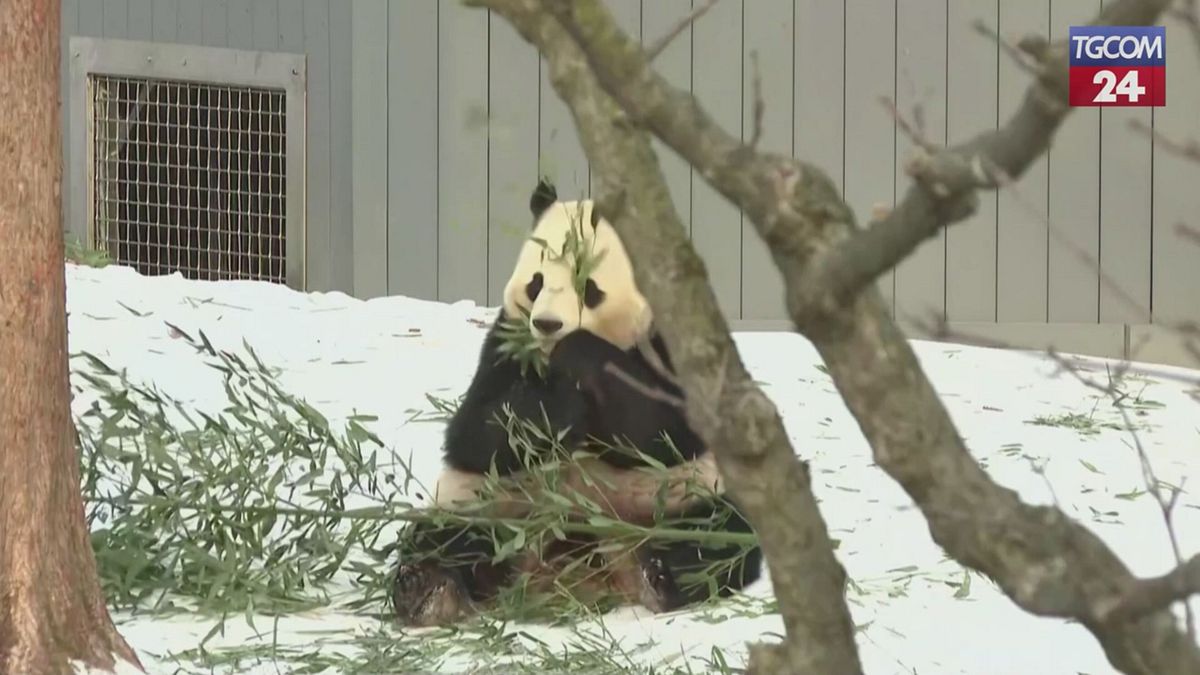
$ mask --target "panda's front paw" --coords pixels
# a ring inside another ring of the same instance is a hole
[[[400,565],[394,578],[392,592],[392,603],[396,616],[405,626],[426,627],[450,624],[470,613],[471,603],[468,594],[456,574],[431,562]]]
[[[658,613],[670,612],[684,607],[687,603],[687,598],[680,590],[673,573],[664,559],[642,548],[636,555],[639,573],[639,599],[642,605],[653,612]]]
[[[550,352],[549,359],[550,368],[570,375],[581,381],[594,376],[600,372],[606,364],[621,355],[621,350],[617,347],[591,332],[582,329],[573,332],[561,339]]]

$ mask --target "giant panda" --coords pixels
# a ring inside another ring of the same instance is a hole
[[[548,423],[565,447],[586,449],[587,463],[578,463],[594,480],[577,476],[562,482],[611,506],[614,517],[649,525],[664,511],[675,518],[672,527],[754,534],[725,491],[712,455],[686,422],[669,352],[655,329],[651,309],[635,283],[632,265],[616,231],[590,200],[559,201],[554,185],[543,178],[530,196],[533,230],[519,252],[504,291],[499,315],[484,339],[475,375],[444,433],[444,468],[433,491],[436,507],[465,508],[491,476],[518,479],[526,467],[499,417],[506,415]],[[526,580],[553,586],[553,575],[572,560],[606,543],[580,534],[561,536],[538,550],[500,561],[494,559],[496,542],[488,525],[438,524],[418,520],[403,530],[390,599],[397,619],[410,626],[444,625],[471,615],[524,573]],[[673,610],[710,598],[713,590],[723,598],[760,578],[762,559],[760,546],[719,545],[687,540],[650,540],[622,557],[607,555],[607,564],[590,579],[596,592],[614,592],[622,602],[640,604],[656,612]],[[546,358],[543,372],[525,368],[503,353],[501,327],[512,317],[524,321]],[[571,233],[586,244],[593,267],[580,284],[577,266],[560,255]],[[648,463],[642,456],[610,449],[617,445],[632,447],[667,468],[668,488],[661,492],[663,475],[638,469]],[[682,584],[681,577],[715,564],[721,564],[714,583]],[[691,479],[711,489],[698,495],[678,487]]]

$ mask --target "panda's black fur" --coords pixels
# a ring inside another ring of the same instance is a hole
[[[550,351],[544,377],[501,355],[499,326],[508,317],[504,308],[483,341],[476,373],[445,432],[444,460],[449,473],[482,477],[494,468],[501,477],[520,471],[523,464],[510,444],[508,431],[496,421],[506,408],[516,417],[547,423],[555,431],[567,430],[562,445],[580,449],[588,438],[634,447],[667,467],[703,457],[707,450],[677,405],[645,394],[605,369],[608,363],[637,380],[649,391],[665,392],[679,400],[684,393],[656,369],[636,347],[624,349],[580,326],[559,338]],[[486,527],[415,524],[405,529],[393,592],[394,609],[401,621],[422,624],[460,614],[466,604],[489,600],[518,573],[513,564],[493,562],[494,545]],[[651,541],[637,555],[658,609],[671,610],[709,598],[708,586],[677,584],[679,575],[701,570],[719,560],[742,559],[716,579],[718,594],[724,596],[757,580],[761,573],[761,550],[756,546],[747,552],[737,546],[704,545],[697,541]],[[676,515],[695,523],[674,526],[752,533],[751,528],[724,494]],[[542,180],[529,199],[535,228],[551,206],[560,206],[554,186]],[[630,453],[597,451],[602,461],[623,469],[639,466],[644,460]],[[605,289],[589,281],[583,300],[593,309],[606,301]],[[666,370],[673,372],[671,357],[661,337],[654,333],[649,340]],[[541,274],[524,282],[524,292],[536,298]],[[585,548],[598,542],[574,535],[566,545]],[[594,209],[589,220],[594,229],[600,217]],[[711,522],[718,512],[728,516]]]

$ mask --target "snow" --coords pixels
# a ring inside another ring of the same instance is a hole
[[[202,330],[218,349],[241,350],[245,340],[268,364],[281,369],[280,384],[334,420],[359,412],[379,416],[370,428],[402,456],[412,456],[416,475],[428,485],[439,468],[440,424],[408,422],[412,409],[429,409],[425,394],[454,398],[467,386],[492,309],[467,302],[448,304],[393,297],[361,301],[340,293],[301,293],[266,283],[188,281],[177,275],[149,278],[117,265],[99,269],[67,264],[70,352],[86,351],[177,398],[201,408],[220,408],[225,401],[219,373],[203,364],[185,342],[172,337],[168,322],[193,336]],[[841,541],[837,554],[858,587],[848,592],[864,667],[870,673],[1114,672],[1091,634],[1078,625],[1024,614],[983,577],[971,574],[969,592],[955,596],[965,572],[933,543],[923,520],[903,491],[872,462],[869,449],[807,340],[792,334],[742,333],[735,336],[744,361],[778,406],[797,451],[812,464],[815,490],[833,535]],[[1159,508],[1147,494],[1130,495],[1144,488],[1139,461],[1126,432],[1104,427],[1089,435],[1067,427],[1030,424],[1036,417],[1077,413],[1120,425],[1121,418],[1111,405],[1039,354],[916,341],[913,346],[972,451],[993,478],[1035,504],[1055,502],[1097,534],[1139,575],[1161,575],[1174,565]],[[604,626],[630,648],[652,637],[658,644],[636,658],[646,662],[679,657],[681,651],[706,659],[717,645],[731,662],[742,660],[745,643],[783,633],[779,616],[752,612],[715,623],[708,615],[684,612],[658,617],[630,608],[604,616]],[[1195,394],[1200,372],[1135,364],[1145,397],[1161,403],[1137,418],[1158,478],[1175,485],[1195,470],[1198,435]],[[378,631],[378,619],[331,610],[254,621],[262,636],[239,617],[227,617],[224,632],[208,642],[208,650],[255,641],[312,647],[329,634]],[[119,627],[150,672],[176,672],[177,665],[162,655],[195,648],[213,626],[213,617],[158,617],[115,613]],[[1175,514],[1184,557],[1200,549],[1200,500],[1185,490]],[[561,629],[509,625],[552,643],[566,637]],[[94,398],[78,378],[74,412],[81,414]],[[1105,360],[1076,358],[1097,377],[1104,377]],[[236,672],[280,672],[268,661]],[[768,581],[751,588],[751,596],[769,596]]]

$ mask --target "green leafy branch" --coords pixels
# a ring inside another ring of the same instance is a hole
[[[492,475],[476,507],[455,512],[416,507],[405,499],[416,483],[407,463],[388,450],[367,426],[374,417],[351,415],[340,430],[311,405],[281,389],[272,370],[245,344],[246,357],[214,348],[202,332],[196,340],[172,326],[222,376],[227,404],[217,413],[195,410],[148,385],[136,384],[92,354],[77,354],[72,360],[84,362],[72,372],[96,400],[76,421],[80,439],[82,492],[104,592],[115,607],[162,613],[181,611],[227,614],[232,612],[282,614],[328,605],[336,601],[330,589],[351,597],[343,606],[351,610],[377,605],[387,594],[392,556],[402,524],[421,520],[490,526],[504,532],[497,555],[508,556],[568,532],[590,533],[614,542],[683,538],[742,546],[753,545],[752,536],[721,532],[699,533],[675,526],[667,518],[649,528],[615,520],[580,494],[562,494],[559,472],[578,457],[542,425],[510,416],[504,422],[515,445],[524,448],[528,464],[524,494]],[[523,498],[527,517],[496,517],[492,512],[500,499],[509,505]],[[453,411],[453,402],[431,401],[443,417]]]

